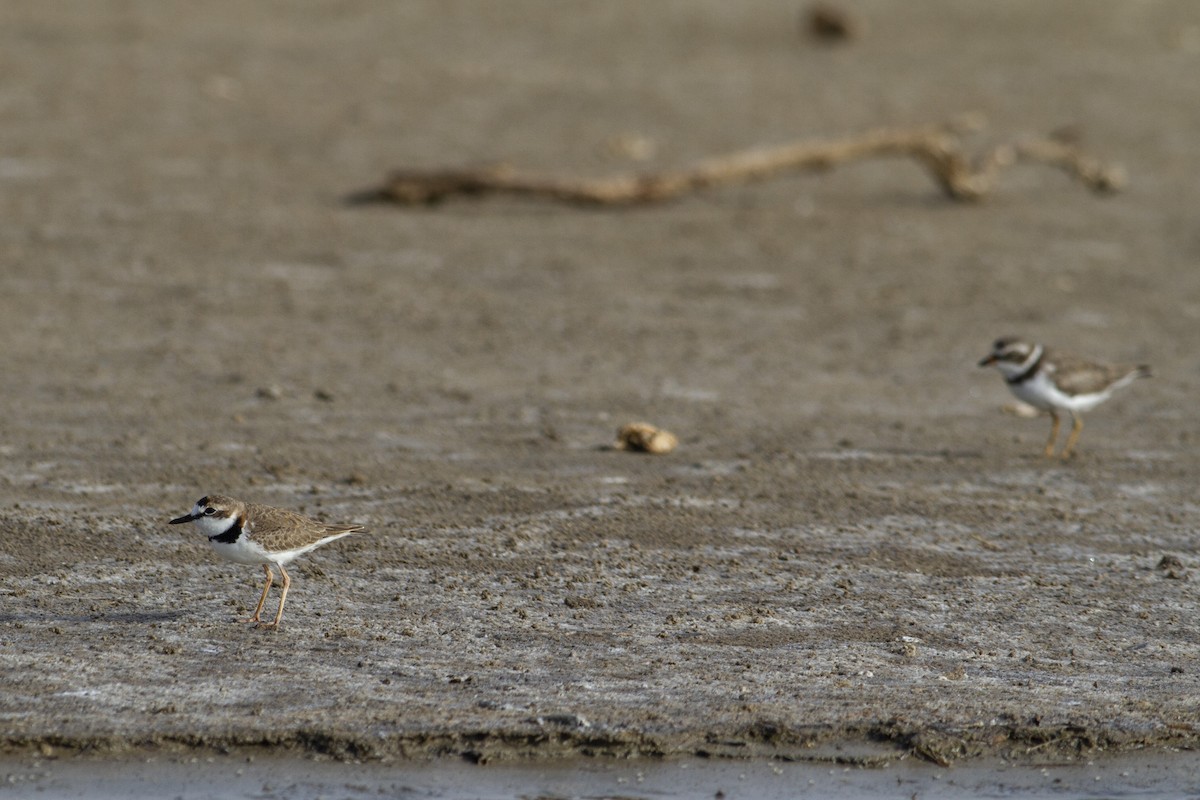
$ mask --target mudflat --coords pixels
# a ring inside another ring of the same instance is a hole
[[[994,756],[1032,760],[1137,748],[1194,748],[1200,736],[1196,581],[1200,287],[1200,8],[1188,1],[855,2],[868,29],[848,43],[818,42],[798,26],[802,7],[772,2],[484,2],[194,3],[5,3],[0,9],[0,364],[0,666],[0,748],[47,754],[269,750],[377,760],[453,755],[479,761],[583,755],[705,755],[884,760],[911,752],[939,763]],[[1070,126],[1090,152],[1126,165],[1129,188],[1101,198],[1047,167],[1013,167],[982,203],[948,201],[912,161],[880,160],[704,192],[640,209],[600,210],[505,196],[406,208],[344,202],[394,168],[510,162],[535,171],[592,175],[680,166],[740,148],[939,121],[969,110],[987,115],[979,146]],[[1049,421],[1002,414],[1010,398],[996,372],[975,367],[997,336],[1014,333],[1110,361],[1149,362],[1155,371],[1090,414],[1074,461],[1041,458]],[[271,632],[236,623],[256,602],[261,571],[218,560],[198,532],[165,524],[214,492],[369,528],[296,561],[283,628]],[[611,448],[619,426],[644,419],[680,437],[672,454],[644,456]]]

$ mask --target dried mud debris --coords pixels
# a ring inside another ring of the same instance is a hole
[[[678,446],[678,438],[672,433],[644,422],[634,422],[622,426],[618,431],[616,440],[613,445],[614,449],[657,454],[664,454],[672,452]]]
[[[404,168],[392,171],[380,186],[351,194],[346,201],[352,205],[385,202],[403,205],[437,204],[453,197],[505,194],[548,199],[578,205],[631,207],[663,202],[707,188],[760,181],[797,171],[822,172],[838,165],[876,158],[909,158],[922,165],[948,198],[971,203],[991,194],[1002,172],[1022,162],[1059,168],[1097,194],[1120,192],[1128,180],[1122,166],[1104,162],[1053,136],[1030,137],[999,143],[976,155],[969,153],[963,138],[985,127],[981,115],[966,113],[940,123],[907,128],[890,127],[829,139],[806,139],[775,146],[759,146],[705,158],[686,168],[651,172],[626,172],[595,178],[569,174],[546,175],[521,170],[506,164],[477,168]]]
[[[866,19],[860,14],[847,8],[827,3],[817,3],[810,7],[802,16],[802,28],[810,37],[829,42],[845,42],[862,38],[867,30]]]
[[[1171,554],[1167,554],[1162,557],[1157,565],[1157,568],[1167,579],[1188,580],[1189,574],[1181,559]]]
[[[1044,412],[1029,404],[1019,400],[1015,400],[1006,403],[1001,406],[1001,412],[1020,418],[1035,418],[1042,415]]]

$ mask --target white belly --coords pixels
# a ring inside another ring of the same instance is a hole
[[[276,558],[268,554],[258,545],[243,535],[237,541],[230,543],[224,543],[210,538],[209,543],[215,552],[223,558],[239,563],[253,565],[269,563],[281,563]]]
[[[1058,410],[1088,411],[1109,398],[1113,390],[1118,384],[1110,387],[1104,391],[1085,395],[1069,395],[1059,390],[1044,373],[1039,372],[1030,379],[1021,383],[1008,385],[1012,393],[1024,402],[1043,410],[1060,409]]]
[[[210,545],[221,557],[238,563],[254,565],[271,563],[280,566],[286,565],[299,556],[327,543],[343,537],[351,533],[347,531],[329,536],[318,541],[298,548],[269,553],[256,542],[244,535],[232,543],[224,543],[213,539],[209,540]]]

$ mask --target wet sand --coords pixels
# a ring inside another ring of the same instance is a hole
[[[190,800],[213,797],[304,800],[325,797],[471,798],[478,800],[601,798],[656,798],[695,797],[758,800],[834,796],[851,800],[885,797],[955,798],[989,796],[1052,797],[1058,800],[1107,797],[1179,797],[1200,792],[1200,767],[1193,758],[1145,754],[1028,768],[990,760],[942,768],[912,759],[877,768],[832,763],[711,760],[541,762],[487,766],[448,762],[389,765],[243,757],[199,757],[181,761],[150,759],[137,761],[39,760],[0,763],[0,773],[10,790],[32,797],[88,797],[170,796]]]
[[[942,764],[1000,757],[1027,763],[1196,746],[1200,721],[1194,569],[1196,527],[1200,187],[1200,11],[1190,2],[865,3],[869,35],[838,48],[799,35],[796,7],[746,3],[461,3],[387,4],[8,3],[0,10],[2,258],[0,503],[0,745],[9,754],[208,755],[231,749],[361,760],[449,757],[490,764],[580,756],[798,757],[839,745],[873,764],[914,756]],[[1015,168],[983,204],[950,204],[913,163],[887,161],[707,192],[670,204],[617,213],[505,198],[413,209],[343,203],[394,167],[500,162],[589,173],[675,165],[746,146],[943,119],[970,109],[991,119],[981,143],[1076,124],[1090,150],[1126,164],[1130,189],[1098,198],[1051,169]],[[1156,371],[1089,415],[1077,460],[1063,465],[1039,457],[1049,421],[1006,416],[1003,381],[974,364],[1006,332],[1117,361],[1150,362]],[[283,629],[265,632],[237,624],[256,601],[260,571],[216,560],[199,534],[165,524],[214,491],[370,528],[297,561]],[[680,435],[675,453],[651,458],[610,449],[617,427],[643,418]]]

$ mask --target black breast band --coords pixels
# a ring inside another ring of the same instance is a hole
[[[229,529],[222,533],[217,535],[208,537],[210,542],[215,542],[227,544],[231,544],[237,541],[243,533],[242,520],[239,516]]]
[[[1017,384],[1022,383],[1031,378],[1038,370],[1042,362],[1044,355],[1044,349],[1035,361],[1026,369],[1016,375],[1006,379],[1009,384]]]

